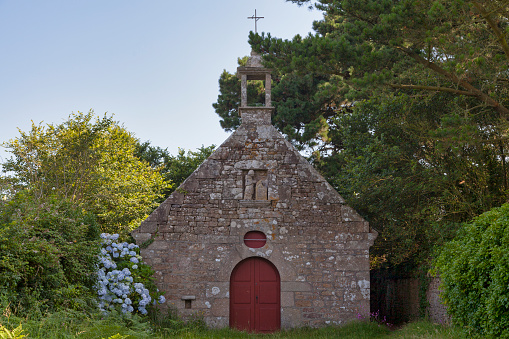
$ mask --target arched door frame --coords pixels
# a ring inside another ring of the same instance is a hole
[[[249,257],[239,262],[232,271],[230,278],[230,327],[248,331],[261,332],[273,332],[279,330],[281,326],[281,280],[279,272],[275,265],[268,260],[260,257]]]

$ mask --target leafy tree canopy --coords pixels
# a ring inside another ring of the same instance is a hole
[[[425,260],[435,245],[451,238],[460,223],[505,202],[507,198],[507,169],[504,161],[500,161],[509,146],[506,141],[493,144],[486,141],[493,137],[492,131],[482,131],[472,126],[472,122],[462,117],[441,117],[439,107],[449,106],[450,94],[442,93],[435,95],[433,99],[414,102],[412,97],[405,94],[360,102],[348,112],[334,118],[334,135],[342,141],[342,151],[334,153],[315,161],[315,165],[343,195],[351,206],[361,213],[380,234],[371,250],[373,262],[379,265],[396,264],[412,262],[416,264]],[[448,130],[455,134],[443,142],[438,136],[446,134]],[[414,105],[410,111],[404,107]]]
[[[184,149],[179,148],[178,154],[174,156],[169,153],[167,149],[163,149],[157,146],[151,146],[149,141],[141,143],[137,145],[136,156],[143,160],[148,162],[151,167],[160,171],[163,176],[165,181],[171,185],[167,187],[162,198],[158,201],[163,201],[189,177],[213,152],[215,148],[215,144],[207,147],[203,146],[194,151],[187,150],[187,154]]]
[[[291,0],[299,5],[310,4],[323,11],[324,17],[313,25],[316,34],[305,37],[296,36],[291,40],[284,40],[267,35],[250,33],[249,41],[254,51],[263,54],[265,66],[273,69],[272,100],[275,110],[272,123],[299,149],[309,151],[311,161],[339,191],[380,233],[373,251],[373,262],[389,265],[418,261],[427,256],[434,245],[452,236],[458,224],[503,203],[507,198],[507,136],[509,112],[509,49],[507,43],[509,31],[509,9],[506,1],[430,0],[381,1],[377,0],[323,0],[315,1]],[[220,78],[220,95],[214,107],[222,119],[221,126],[230,131],[238,126],[239,83],[235,75],[224,72]],[[255,96],[263,94],[263,86],[254,87]]]
[[[138,225],[155,206],[155,202],[169,185],[160,173],[135,156],[138,140],[110,116],[98,117],[91,111],[85,114],[79,112],[70,116],[68,120],[60,124],[37,125],[33,123],[30,132],[20,131],[20,136],[3,144],[14,155],[3,164],[3,171],[8,176],[3,179],[9,181],[17,191],[28,190],[38,199],[42,201],[49,196],[54,195],[81,207],[85,210],[95,214],[103,232],[126,234]]]

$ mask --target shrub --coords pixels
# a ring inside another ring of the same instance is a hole
[[[443,248],[435,263],[442,281],[442,297],[454,322],[467,327],[471,331],[483,335],[498,337],[509,337],[509,202],[499,208],[495,208],[479,216],[470,223],[463,225],[460,234]]]
[[[153,282],[152,276],[154,272],[149,266],[141,262],[141,257],[139,254],[139,247],[133,243],[121,242],[114,242],[119,238],[119,234],[101,234],[103,248],[99,257],[99,268],[97,272],[98,280],[96,287],[99,298],[99,307],[101,311],[106,312],[117,309],[123,313],[129,313],[138,312],[142,314],[147,314],[147,308],[151,303],[156,304],[160,304],[165,302],[164,296],[158,291]]]
[[[99,250],[99,229],[93,215],[85,212],[65,200],[52,197],[42,200],[35,200],[29,189],[19,193],[8,202],[0,206],[0,299],[4,307],[8,305],[17,315],[35,314],[63,309],[86,309],[92,307],[94,299],[93,288],[96,280],[95,276],[97,257]]]

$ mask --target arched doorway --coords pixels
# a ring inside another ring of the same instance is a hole
[[[242,330],[258,332],[272,332],[280,329],[281,317],[280,288],[280,278],[278,270],[272,263],[265,259],[257,257],[252,257],[242,261],[233,269],[230,280],[230,327]]]

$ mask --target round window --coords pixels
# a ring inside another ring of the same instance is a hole
[[[247,247],[252,248],[258,248],[263,247],[266,243],[266,236],[263,232],[257,231],[250,231],[245,234],[244,239],[244,243]]]

